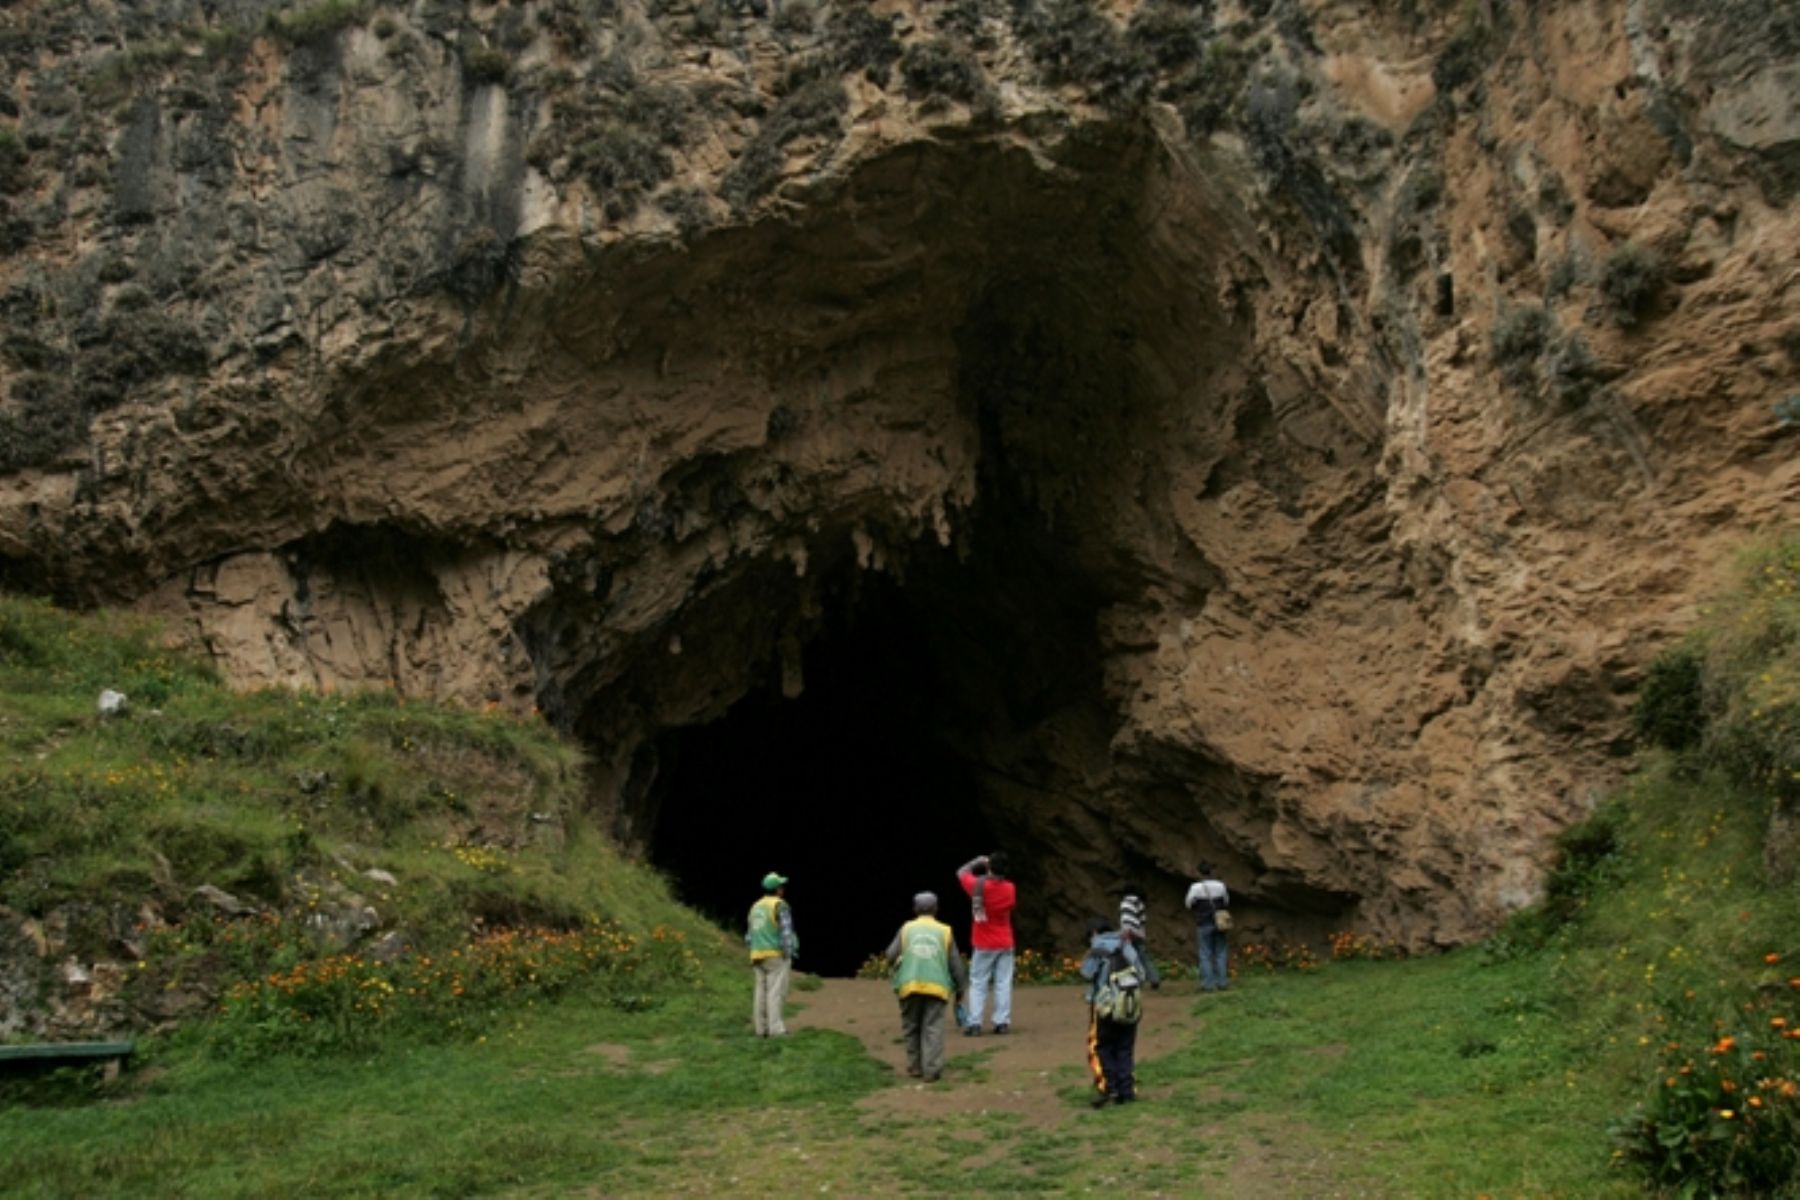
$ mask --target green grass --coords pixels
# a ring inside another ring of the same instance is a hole
[[[213,874],[285,852],[298,825],[313,853],[381,833],[390,854],[465,902],[473,882],[548,904],[597,905],[629,924],[684,922],[711,943],[705,971],[626,1013],[595,986],[513,1006],[458,1041],[394,1040],[372,1054],[220,1061],[204,1029],[150,1043],[143,1064],[91,1105],[92,1084],[0,1091],[7,1194],[206,1196],[512,1194],[1117,1191],[1228,1194],[1277,1181],[1290,1194],[1630,1196],[1648,1186],[1618,1135],[1646,1105],[1661,1133],[1682,1132],[1655,1108],[1683,1058],[1718,1072],[1725,1038],[1769,1048],[1738,1077],[1800,1082],[1800,1062],[1769,1017],[1800,1026],[1800,888],[1774,855],[1771,823],[1792,803],[1799,556],[1790,545],[1752,557],[1753,587],[1717,607],[1691,652],[1705,659],[1688,749],[1655,757],[1584,826],[1564,835],[1547,905],[1484,945],[1411,961],[1330,961],[1317,970],[1245,974],[1223,995],[1177,999],[1168,988],[1146,1005],[1151,1025],[1188,1013],[1193,1031],[1174,1051],[1138,1064],[1146,1104],[1092,1113],[1077,1041],[1062,1065],[1032,1080],[1039,1120],[994,1111],[893,1117],[854,1102],[901,1081],[846,1035],[809,1029],[773,1043],[748,1036],[748,982],[717,931],[675,912],[656,877],[622,866],[598,838],[574,831],[564,848],[509,857],[504,872],[447,865],[432,839],[436,785],[503,777],[541,790],[532,803],[571,802],[574,757],[531,724],[374,698],[229,697],[203,670],[158,650],[152,632],[107,618],[74,621],[41,606],[0,601],[0,738],[13,765],[0,770],[1,851],[22,865],[0,887],[161,895],[176,862]],[[1715,1149],[1747,1128],[1740,1092],[1698,1102],[1685,1119]],[[162,714],[101,723],[86,711],[98,684],[157,695]],[[980,1088],[1005,1068],[991,1043],[951,1059],[950,1089]],[[333,778],[323,807],[291,800],[294,757]],[[143,765],[184,763],[194,772],[172,796]],[[21,825],[25,792],[59,820]],[[1800,1181],[1778,1177],[1756,1193],[1800,1197]],[[1695,1194],[1712,1194],[1721,1175],[1688,1177]],[[1786,1109],[1756,1111],[1774,1130]],[[106,781],[137,766],[129,789]]]
[[[271,908],[292,908],[307,888],[336,881],[370,891],[358,871],[377,866],[401,878],[382,915],[427,942],[452,938],[484,906],[557,923],[604,916],[638,928],[667,923],[715,942],[711,928],[674,904],[660,878],[622,862],[611,846],[582,822],[579,753],[533,718],[413,703],[392,692],[328,695],[277,689],[243,694],[228,691],[201,663],[167,649],[154,625],[115,615],[76,618],[38,602],[0,597],[0,869],[0,903],[34,917],[66,905],[117,907],[152,902],[178,915],[197,886],[209,883]],[[492,863],[472,867],[455,853],[477,824],[498,839]],[[94,714],[101,688],[115,688],[130,697],[130,715],[109,721]]]
[[[178,1048],[153,1055],[154,1079],[142,1071],[124,1101],[83,1108],[0,1109],[0,1137],[9,1149],[5,1191],[16,1195],[234,1196],[435,1194],[587,1186],[605,1191],[649,1185],[689,1162],[687,1130],[778,1110],[793,1120],[830,1126],[834,1109],[881,1084],[887,1073],[842,1034],[804,1032],[772,1044],[749,1036],[743,998],[714,984],[649,1013],[626,1015],[571,1000],[522,1013],[506,1030],[456,1050],[401,1047],[368,1060],[284,1061],[228,1068]]]

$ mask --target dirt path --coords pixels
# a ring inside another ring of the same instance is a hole
[[[869,1095],[859,1105],[867,1112],[904,1116],[991,1112],[1014,1114],[1037,1124],[1052,1125],[1070,1115],[1069,1101],[1057,1091],[1086,1079],[1084,1051],[1088,1016],[1080,985],[1018,987],[1014,993],[1012,1032],[1005,1036],[964,1037],[952,1030],[948,1039],[949,1065],[941,1082],[929,1085],[913,1081]],[[872,1055],[903,1076],[905,1065],[897,1005],[888,982],[872,980],[826,980],[821,990],[791,994],[800,1011],[788,1027],[832,1029],[858,1037]],[[1147,996],[1137,1052],[1140,1061],[1178,1046],[1192,1030],[1191,983],[1170,983]]]

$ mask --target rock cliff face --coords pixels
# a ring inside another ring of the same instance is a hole
[[[7,80],[0,154],[6,258],[0,265],[0,583],[165,611],[245,686],[366,687],[541,710],[592,747],[595,818],[655,857],[717,825],[694,764],[748,749],[731,723],[829,678],[845,697],[882,692],[886,739],[955,765],[951,808],[1014,851],[1037,905],[1027,936],[1065,934],[1122,873],[1142,879],[1166,913],[1197,858],[1213,858],[1264,929],[1303,935],[1346,923],[1417,948],[1469,939],[1533,896],[1546,842],[1627,764],[1625,711],[1642,667],[1679,629],[1730,547],[1800,511],[1800,293],[1800,15],[1756,0],[1603,0],[1563,5],[1295,2],[964,0],[737,9],[714,0],[530,0],[502,5],[18,2],[0,12]],[[884,852],[892,805],[797,783],[776,809],[791,855]],[[781,750],[799,781],[840,735],[824,724]]]

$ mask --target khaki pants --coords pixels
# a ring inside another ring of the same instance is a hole
[[[942,1073],[945,1060],[945,1033],[948,1002],[938,997],[922,995],[912,995],[900,999],[902,1027],[907,1056],[909,1074],[922,1076],[933,1081]]]
[[[754,987],[753,1020],[755,1032],[758,1036],[783,1036],[786,1032],[782,1016],[790,979],[790,964],[787,958],[779,955],[762,959],[753,964]]]

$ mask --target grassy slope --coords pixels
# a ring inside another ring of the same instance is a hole
[[[404,702],[395,695],[324,696],[280,690],[234,695],[202,665],[166,649],[152,626],[117,615],[75,618],[37,602],[0,597],[0,904],[34,918],[57,912],[74,925],[73,952],[83,958],[117,956],[121,916],[150,901],[171,921],[193,912],[192,889],[209,883],[271,910],[297,912],[352,891],[425,948],[459,942],[472,919],[561,924],[602,915],[636,928],[669,924],[715,946],[716,932],[673,902],[659,879],[626,863],[582,821],[578,752],[533,720]],[[105,721],[94,714],[101,688],[121,690],[132,699],[129,717]],[[379,867],[401,880],[390,892],[360,875]]]

